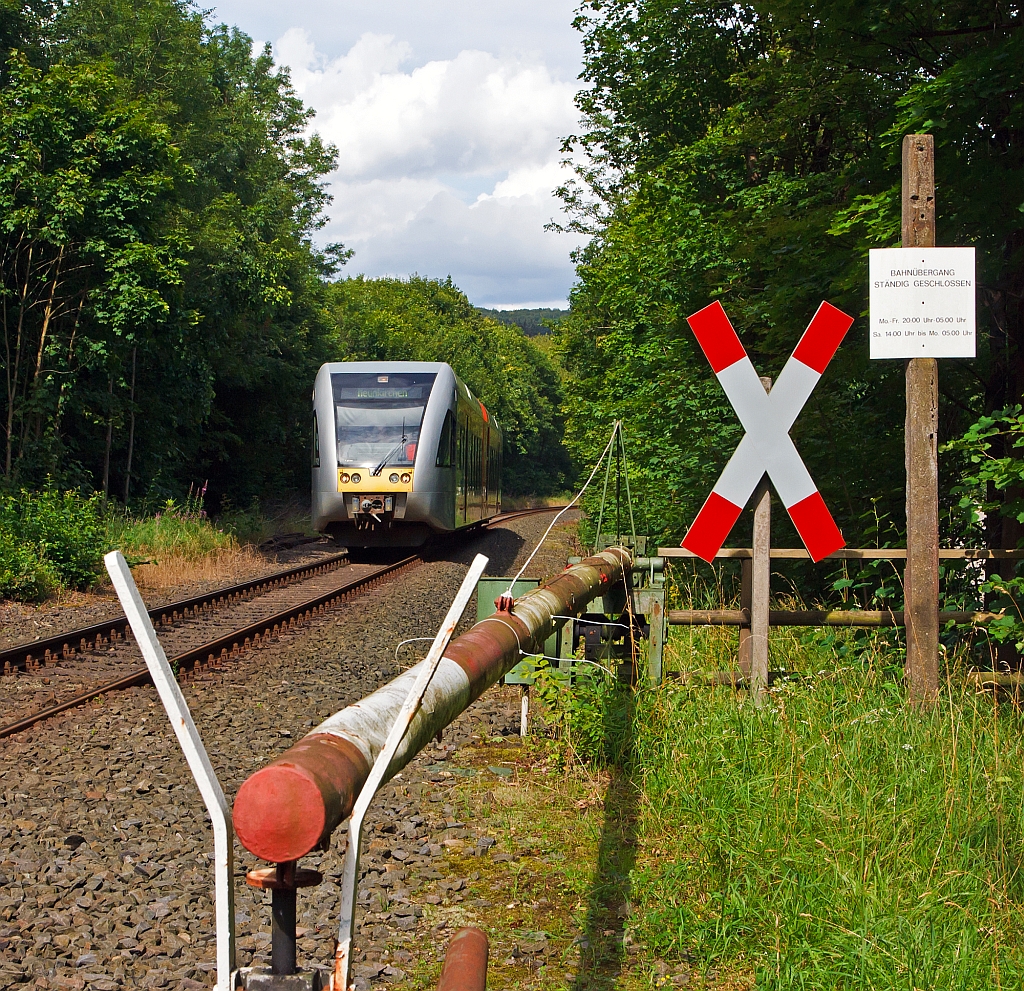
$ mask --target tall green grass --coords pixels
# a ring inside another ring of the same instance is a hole
[[[887,654],[861,651],[857,662],[838,667],[834,647],[791,636],[774,638],[775,665],[803,673],[774,687],[761,710],[731,689],[687,686],[677,681],[638,693],[627,742],[629,769],[641,795],[641,852],[633,878],[637,933],[655,953],[690,957],[699,965],[754,969],[758,988],[879,988],[894,989],[1019,987],[1024,977],[1024,878],[1021,874],[1024,759],[1021,709],[970,690],[955,675],[946,684],[939,704],[922,710],[907,705]],[[715,653],[727,645],[721,631],[695,631],[675,642],[676,664],[684,668],[706,660],[698,642],[703,638]]]
[[[111,547],[116,547],[129,557],[157,557],[171,555],[196,560],[214,551],[236,547],[237,542],[233,534],[214,525],[204,511],[201,496],[190,494],[181,504],[170,499],[154,513],[137,516],[127,510],[109,515],[107,523],[107,538]]]

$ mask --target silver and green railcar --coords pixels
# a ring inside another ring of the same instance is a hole
[[[425,362],[341,362],[324,364],[316,376],[313,393],[312,510],[313,526],[345,545],[355,547],[420,546],[432,535],[450,532],[486,519],[500,512],[502,453],[502,433],[498,424],[448,364]]]

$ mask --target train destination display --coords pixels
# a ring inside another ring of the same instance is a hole
[[[970,247],[872,249],[869,254],[870,300],[870,355],[871,359],[930,357],[976,357],[975,249]]]

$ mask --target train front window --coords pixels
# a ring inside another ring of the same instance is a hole
[[[336,419],[337,460],[339,465],[366,467],[372,469],[386,465],[410,466],[414,463],[426,404],[436,376],[432,373],[383,373],[332,373],[331,377]]]

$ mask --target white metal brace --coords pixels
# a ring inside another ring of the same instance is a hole
[[[104,562],[176,736],[197,784],[213,824],[215,847],[215,883],[217,958],[217,991],[233,991],[235,980],[235,926],[233,876],[233,829],[230,809],[184,698],[123,555],[118,550],[105,555]]]
[[[359,869],[361,838],[364,817],[373,798],[382,784],[392,760],[419,708],[425,693],[461,617],[489,559],[477,554],[434,640],[423,666],[404,703],[353,807],[349,822],[348,846],[343,867],[340,917],[338,942],[329,991],[350,991],[350,977]]]

